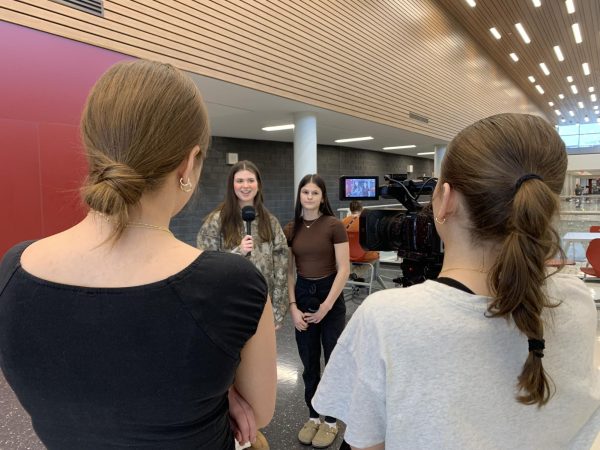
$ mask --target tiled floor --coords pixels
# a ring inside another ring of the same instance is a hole
[[[308,411],[303,399],[302,366],[297,352],[292,324],[288,316],[282,328],[277,335],[278,357],[278,394],[275,415],[271,424],[263,431],[270,443],[272,450],[305,450],[310,448],[299,443],[296,436],[302,425],[308,416]],[[45,447],[38,441],[32,429],[28,416],[22,409],[0,373],[0,450],[41,450]],[[360,295],[353,298],[347,297],[347,319],[349,319],[356,308],[365,295],[363,290]],[[392,265],[384,265],[381,272],[389,287],[393,286],[391,279],[397,276],[397,269]],[[342,439],[340,434],[330,449],[338,449]],[[600,283],[590,283],[589,286],[595,289],[600,298]],[[599,344],[597,348],[597,361],[600,366],[600,320],[599,322]],[[600,450],[600,436],[593,449]]]

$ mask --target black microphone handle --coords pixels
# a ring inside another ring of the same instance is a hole
[[[246,234],[251,236],[251,221],[246,221]],[[251,252],[248,252],[246,256],[249,257],[251,256]]]

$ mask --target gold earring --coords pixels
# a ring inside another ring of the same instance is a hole
[[[446,218],[444,216],[444,218],[440,220],[440,219],[437,218],[439,217],[434,217],[434,220],[439,224],[444,224],[446,222]]]
[[[180,178],[179,182],[180,184],[180,189],[184,192],[191,192],[193,187],[193,185],[188,177],[187,183],[186,181],[184,184],[183,178]]]

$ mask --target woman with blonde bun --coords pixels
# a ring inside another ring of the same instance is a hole
[[[82,450],[129,448],[234,450],[236,437],[242,441],[253,440],[257,426],[266,426],[274,413],[276,383],[275,341],[271,307],[264,278],[253,265],[239,256],[197,249],[178,240],[169,229],[169,220],[187,204],[197,185],[209,142],[208,116],[200,93],[190,77],[168,64],[141,60],[116,64],[99,79],[89,95],[81,121],[81,133],[90,169],[81,193],[89,212],[81,222],[58,234],[37,241],[18,244],[7,253],[0,264],[0,366],[23,407],[30,413],[34,430],[49,450]]]

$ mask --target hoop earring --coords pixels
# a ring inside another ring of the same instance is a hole
[[[444,224],[446,222],[446,218],[444,216],[444,218],[440,220],[440,219],[437,218],[439,217],[434,217],[435,222],[437,222],[439,224]]]
[[[191,192],[193,187],[193,185],[188,177],[187,183],[186,181],[184,184],[183,178],[180,178],[179,182],[180,184],[180,189],[184,192]]]

